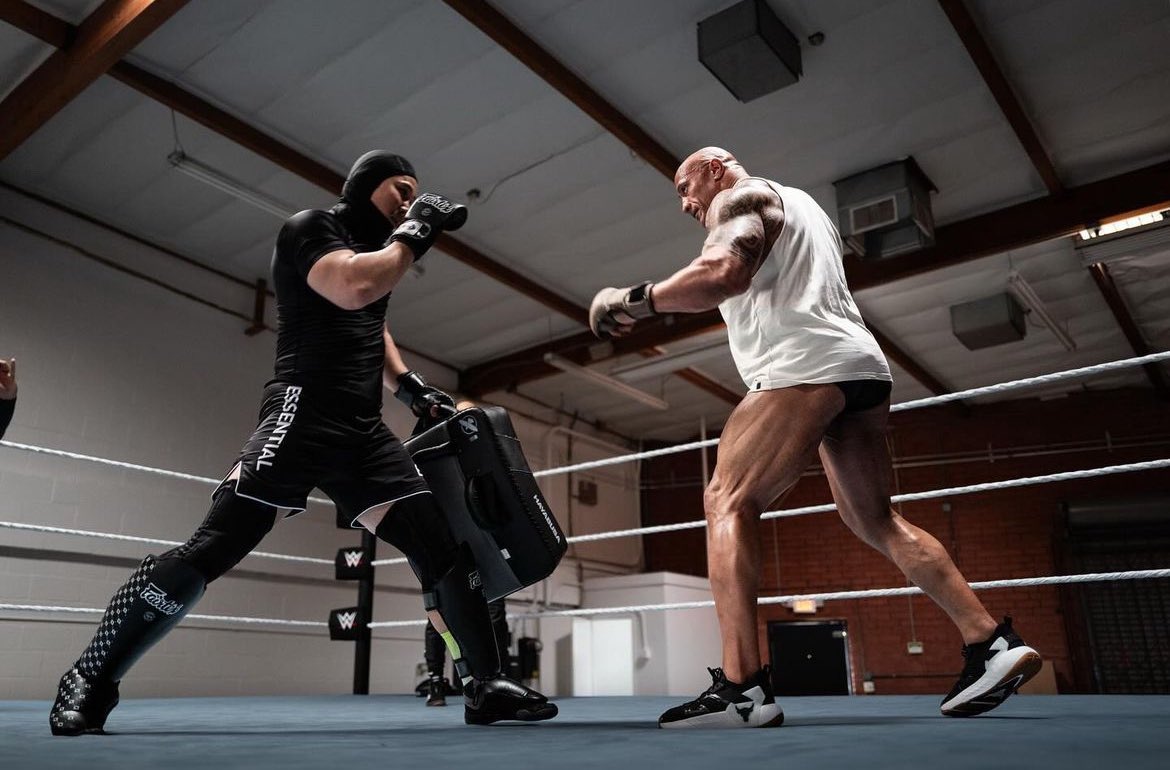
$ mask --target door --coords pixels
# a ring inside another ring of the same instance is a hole
[[[827,621],[769,622],[767,628],[774,689],[777,696],[827,695],[847,695],[851,693],[851,680],[848,659],[846,624],[843,620]]]

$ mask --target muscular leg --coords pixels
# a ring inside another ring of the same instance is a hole
[[[722,433],[714,475],[704,495],[707,530],[708,567],[723,644],[723,668],[729,680],[743,682],[761,667],[757,625],[760,562],[759,515],[789,489],[811,462],[827,427],[844,406],[844,396],[835,385],[804,385],[749,394],[734,410]]]
[[[941,544],[933,536],[907,521],[889,507],[891,464],[885,433],[889,408],[887,403],[869,410],[840,416],[832,423],[819,449],[835,502],[846,525],[864,541],[892,560],[910,580],[942,607],[959,629],[966,644],[983,641],[995,631],[997,625],[977,598]]]

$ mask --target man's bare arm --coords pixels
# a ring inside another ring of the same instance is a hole
[[[689,265],[665,280],[654,285],[651,294],[654,310],[659,313],[680,312],[696,313],[713,309],[726,299],[744,292],[749,288],[752,278],[783,227],[783,211],[778,196],[761,184],[750,180],[721,193],[712,201],[711,208],[715,214],[710,231],[699,256]]]

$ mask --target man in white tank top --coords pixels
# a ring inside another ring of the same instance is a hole
[[[668,710],[658,719],[661,727],[764,727],[782,724],[783,713],[773,696],[770,670],[761,664],[757,618],[760,566],[759,515],[779,503],[818,453],[842,520],[861,539],[888,557],[950,616],[963,637],[966,663],[960,678],[940,706],[946,716],[969,716],[995,708],[1041,668],[1040,656],[1011,629],[1010,617],[998,625],[984,608],[937,539],[889,508],[891,462],[886,441],[891,376],[884,356],[864,324],[845,283],[840,235],[826,213],[805,192],[750,175],[728,151],[710,146],[692,154],[679,166],[674,181],[683,210],[709,231],[701,252],[695,260],[662,282],[599,291],[590,308],[591,329],[600,337],[625,335],[641,319],[660,313],[697,313],[719,308],[726,322],[732,355],[749,391],[730,416],[721,435],[717,466],[704,494],[709,572],[723,644],[723,668],[713,670],[713,686],[693,701]]]

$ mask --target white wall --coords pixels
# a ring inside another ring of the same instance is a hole
[[[628,656],[632,661],[634,695],[692,695],[711,684],[705,667],[721,665],[721,645],[717,618],[713,606],[686,610],[640,612],[616,616],[634,619],[632,645],[610,651],[613,656]],[[709,581],[705,578],[669,572],[639,574],[586,579],[583,584],[582,607],[617,607],[704,601],[712,600]]]
[[[244,322],[83,258],[67,247],[0,222],[0,355],[19,358],[20,397],[7,440],[68,450],[211,477],[222,476],[253,427],[261,388],[271,372],[274,335],[244,336]],[[352,679],[353,645],[329,642],[324,631],[235,626],[187,620],[143,659],[123,684],[123,696],[349,692]],[[0,447],[0,519],[172,540],[184,540],[203,517],[212,486]],[[102,607],[141,556],[167,547],[0,529],[0,603]],[[212,586],[195,613],[324,620],[330,608],[356,603],[356,586],[334,582],[331,567],[293,564],[252,557]],[[0,698],[46,698],[90,637],[98,617],[0,611]],[[7,216],[227,306],[250,313],[250,291],[2,189],[0,209]],[[566,559],[552,581],[517,596],[511,611],[578,604],[582,577],[634,570],[642,565],[640,541],[627,538],[581,549],[591,562]],[[601,477],[600,505],[587,509],[569,498],[567,478],[555,477],[544,484],[552,508],[564,525],[571,508],[577,532],[638,525],[636,479],[629,469]],[[303,515],[279,524],[259,548],[266,551],[331,558],[339,547],[355,544],[358,534],[335,529],[333,507],[316,503]],[[421,628],[376,631],[371,688],[375,692],[407,692],[416,684],[415,666],[422,659]],[[379,569],[374,615],[379,620],[421,617],[416,583],[406,567]],[[568,437],[563,430],[513,412],[513,419],[535,470],[568,459]],[[542,686],[551,694],[559,692],[555,637],[546,639]],[[384,414],[399,436],[410,432],[410,415],[390,398]],[[451,388],[456,376],[422,360],[411,362],[438,384]],[[577,437],[573,461],[617,451]],[[513,629],[516,636],[561,628],[565,623],[548,620]],[[397,554],[382,544],[379,558]]]

